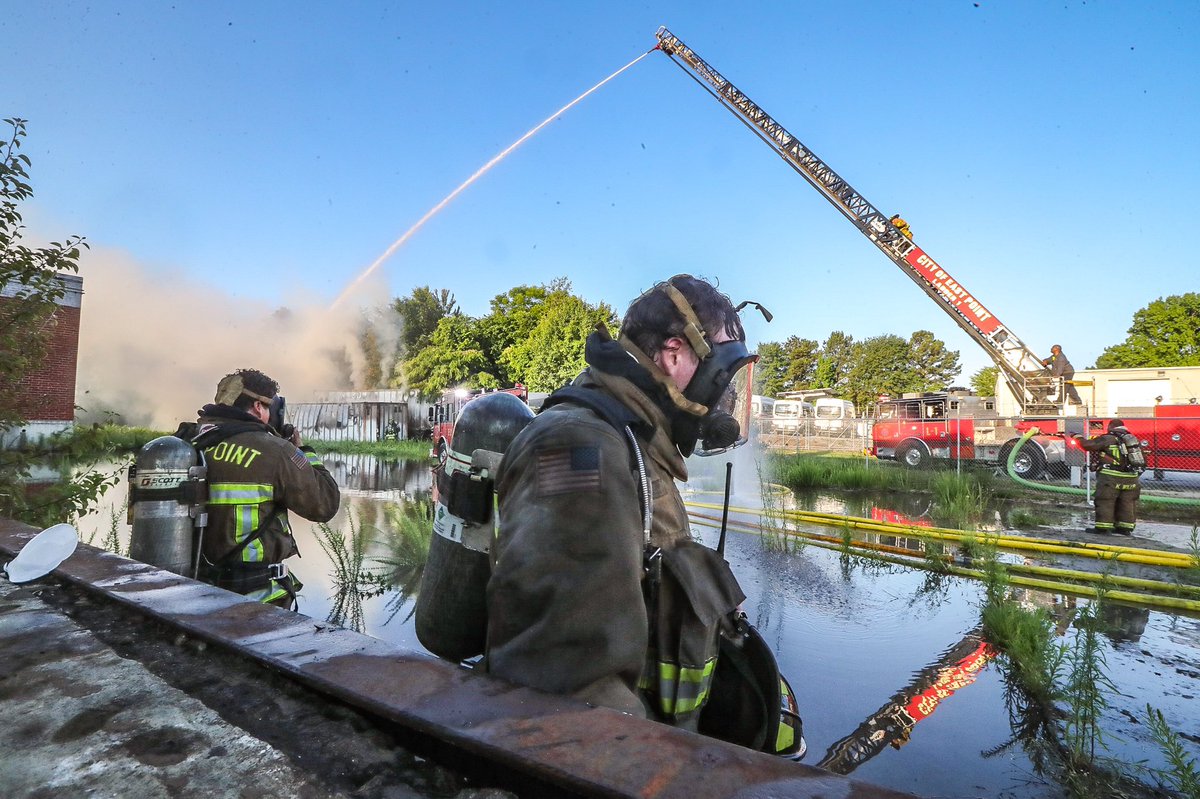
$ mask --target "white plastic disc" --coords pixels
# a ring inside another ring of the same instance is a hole
[[[10,581],[17,583],[23,583],[42,577],[56,568],[75,551],[78,541],[77,530],[71,524],[61,523],[43,530],[28,542],[19,553],[5,568]]]

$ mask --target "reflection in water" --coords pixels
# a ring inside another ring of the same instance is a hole
[[[331,576],[335,590],[327,621],[360,632],[366,632],[362,600],[388,593],[386,625],[415,595],[428,554],[432,525],[430,499],[426,496],[362,507],[357,518],[351,510],[345,516],[350,535],[324,524],[318,526],[317,540],[329,559],[332,569]],[[368,550],[377,553],[370,556],[371,567],[367,568]]]
[[[979,673],[997,653],[981,638],[979,630],[975,630],[945,652],[933,663],[921,670],[907,687],[899,691],[849,735],[833,743],[817,766],[845,776],[889,746],[898,749],[908,742],[913,728],[920,721],[932,714],[941,701],[974,682]]]
[[[363,565],[368,538],[360,517],[357,522],[353,512],[348,512],[345,519],[349,528],[349,539],[340,528],[335,530],[326,524],[320,524],[318,528],[317,541],[325,552],[333,569],[331,574],[335,588],[332,607],[327,618],[329,622],[361,632],[365,631],[362,601],[365,595],[375,595],[378,591],[362,584],[364,575]]]
[[[428,558],[432,532],[432,503],[427,494],[420,498],[397,503],[388,503],[383,510],[384,520],[381,543],[386,554],[376,556],[375,560],[384,568],[371,574],[382,589],[394,592],[388,599],[386,608],[388,612],[386,625],[404,605],[415,599],[423,571]]]
[[[1138,642],[1145,632],[1150,613],[1149,608],[1114,604],[1106,602],[1101,607],[1101,617],[1105,623],[1104,634],[1115,644],[1126,642]]]
[[[343,496],[382,499],[402,499],[427,492],[430,486],[431,465],[424,461],[409,461],[387,460],[372,455],[354,454],[326,454],[322,460],[341,488]]]
[[[1014,675],[1011,665],[1001,667],[1001,678],[1005,706],[1012,735],[1002,743],[981,753],[983,758],[990,759],[1007,752],[1018,743],[1026,754],[1034,773],[1053,777],[1059,764],[1065,760],[1065,750],[1061,745],[1057,732],[1057,722],[1053,714],[1019,685],[1019,681]]]

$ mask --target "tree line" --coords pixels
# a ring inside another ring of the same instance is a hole
[[[928,330],[916,330],[906,339],[894,334],[884,334],[857,341],[852,336],[841,331],[833,331],[823,343],[792,336],[782,342],[768,342],[758,345],[759,361],[755,368],[755,393],[774,397],[784,392],[811,389],[825,389],[862,407],[884,395],[895,397],[903,393],[945,390],[960,372],[959,351],[950,349]]]
[[[394,300],[384,312],[364,315],[358,337],[364,367],[353,388],[407,388],[432,398],[453,387],[493,389],[522,384],[530,391],[549,392],[571,381],[584,367],[584,339],[600,322],[615,330],[618,320],[613,309],[605,303],[592,304],[572,292],[570,281],[564,276],[544,285],[520,285],[492,298],[487,315],[474,318],[462,312],[450,290],[418,287],[408,295]],[[399,325],[392,352],[384,352],[381,343],[389,338],[383,331]]]
[[[453,387],[499,388],[521,383],[531,391],[552,391],[574,378],[584,367],[584,337],[602,322],[614,330],[619,322],[613,309],[605,303],[593,304],[573,293],[570,281],[562,276],[545,285],[520,285],[492,298],[487,315],[475,318],[463,313],[450,289],[423,286],[364,316],[358,338],[364,367],[355,380],[350,375],[350,357],[345,356],[345,388],[404,387],[432,398]],[[759,344],[753,391],[768,396],[809,389],[825,389],[862,407],[883,395],[944,390],[959,377],[959,354],[927,330],[915,330],[906,338],[891,333],[857,340],[843,331],[833,331],[823,342],[795,336]],[[1124,368],[1200,365],[1200,294],[1192,293],[1158,299],[1136,313],[1126,341],[1106,348],[1093,368]],[[967,384],[979,395],[994,393],[998,369],[988,365],[967,378]],[[381,331],[399,327],[399,336],[386,336]]]
[[[584,339],[601,322],[615,332],[619,319],[607,303],[592,304],[572,292],[569,279],[559,278],[546,285],[520,285],[492,298],[487,315],[475,318],[463,313],[450,289],[421,286],[383,310],[364,315],[358,337],[364,367],[348,387],[362,389],[392,387],[413,389],[432,398],[453,387],[499,388],[521,383],[534,392],[550,392],[570,381],[584,368]],[[793,336],[784,341],[761,343],[755,375],[755,393],[774,395],[787,391],[821,387],[861,404],[885,394],[944,389],[959,373],[959,354],[926,330],[915,331],[906,339],[896,335],[881,335],[857,341],[842,331],[832,332],[823,344]],[[399,324],[392,351],[384,352],[385,327]]]

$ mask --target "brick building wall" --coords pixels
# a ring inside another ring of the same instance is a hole
[[[74,275],[59,275],[58,279],[67,289],[49,323],[53,327],[47,342],[46,358],[41,367],[23,380],[18,390],[17,406],[22,414],[33,426],[62,428],[70,425],[74,418],[80,316],[82,293],[82,279]],[[0,288],[0,303],[9,302],[18,287],[10,285]]]

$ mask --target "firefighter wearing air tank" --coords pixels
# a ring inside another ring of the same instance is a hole
[[[203,536],[199,579],[263,602],[293,608],[300,584],[283,561],[299,553],[288,519],[289,510],[315,522],[327,522],[339,508],[340,492],[336,482],[310,447],[303,447],[299,432],[271,414],[283,405],[276,381],[256,370],[242,369],[221,379],[213,403],[202,407],[196,424],[184,423],[175,434],[190,441],[202,452],[208,468],[208,525]]]
[[[1144,465],[1139,442],[1125,427],[1122,420],[1114,419],[1109,422],[1106,433],[1093,439],[1085,439],[1080,435],[1073,436],[1082,448],[1094,454],[1093,468],[1098,474],[1094,499],[1095,525],[1092,532],[1131,535],[1136,525],[1137,507],[1140,495],[1139,474]]]
[[[656,286],[631,303],[616,341],[601,325],[585,342],[586,369],[571,386],[554,393],[507,449],[496,476],[499,522],[488,585],[485,669],[506,680],[733,740],[740,738],[731,730],[706,730],[702,712],[713,687],[721,639],[743,641],[736,609],[745,598],[727,563],[712,550],[692,540],[687,512],[674,481],[687,479],[686,457],[698,447],[713,451],[736,444],[740,434],[736,420],[723,408],[734,374],[756,358],[745,349],[743,326],[730,300],[705,281],[682,274]],[[773,695],[775,724],[767,733],[769,751],[797,754],[803,745],[796,725],[778,724],[780,683],[777,668],[765,694]]]

